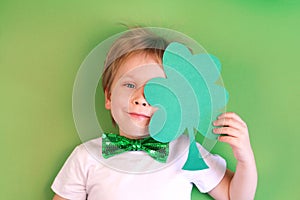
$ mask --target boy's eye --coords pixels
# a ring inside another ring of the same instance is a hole
[[[125,86],[129,88],[135,88],[135,85],[130,83],[126,83]]]

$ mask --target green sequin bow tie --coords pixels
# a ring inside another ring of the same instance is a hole
[[[161,162],[165,163],[167,159],[169,151],[169,143],[162,143],[153,139],[153,138],[149,137],[141,139],[131,139],[115,134],[107,134],[103,133],[102,138],[102,154],[104,158],[108,158],[113,156],[119,154],[129,151],[144,151],[153,158],[158,161]]]

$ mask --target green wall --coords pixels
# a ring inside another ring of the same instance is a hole
[[[78,69],[85,56],[101,41],[111,35],[124,30],[120,23],[137,24],[170,28],[184,33],[195,39],[211,53],[217,56],[223,64],[223,79],[230,94],[228,110],[238,112],[248,124],[253,148],[255,153],[259,175],[259,181],[256,198],[260,200],[300,199],[298,184],[300,178],[299,167],[300,157],[297,153],[300,137],[297,127],[299,123],[299,101],[300,93],[299,86],[300,1],[245,1],[241,0],[189,1],[172,0],[163,2],[158,0],[144,1],[106,1],[62,1],[55,0],[46,2],[34,0],[23,1],[11,0],[0,0],[0,156],[1,160],[0,171],[0,199],[27,200],[51,199],[53,195],[50,186],[55,176],[74,147],[81,143],[74,124],[72,114],[72,87]],[[213,151],[222,155],[228,160],[230,169],[234,169],[235,163],[230,148],[225,144],[218,144]],[[192,199],[210,199],[194,189]]]

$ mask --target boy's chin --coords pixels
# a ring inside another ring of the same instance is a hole
[[[146,128],[132,128],[125,130],[120,130],[120,135],[122,135],[128,138],[134,139],[138,139],[148,137],[149,135],[148,127]]]

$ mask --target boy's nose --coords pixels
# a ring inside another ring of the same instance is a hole
[[[138,100],[136,100],[134,101],[135,105],[139,105],[146,106],[148,105],[146,101]]]
[[[133,103],[136,105],[145,106],[149,106],[149,105],[144,96],[144,87],[140,87],[138,90],[137,89],[133,95]]]

